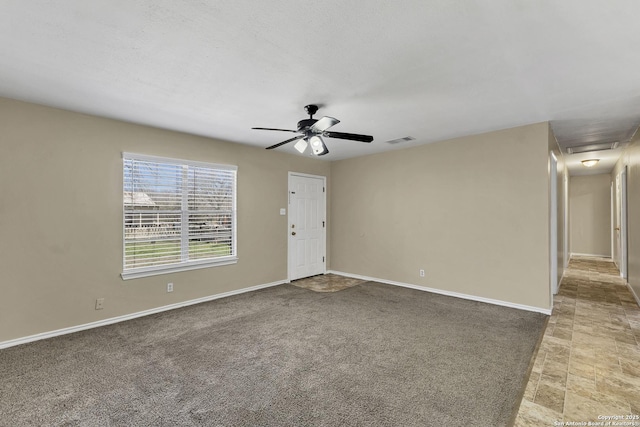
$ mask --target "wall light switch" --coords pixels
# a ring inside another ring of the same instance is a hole
[[[281,208],[280,211],[280,215],[284,216],[285,214],[286,216],[286,210],[285,208]]]
[[[102,310],[103,308],[104,302],[104,298],[98,298],[97,300],[96,298],[95,310]]]
[[[167,283],[167,292],[173,292],[173,283]]]

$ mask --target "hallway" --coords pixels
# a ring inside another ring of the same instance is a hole
[[[598,416],[640,416],[640,309],[612,261],[606,258],[572,257],[561,283],[558,295],[554,296],[554,308],[532,370],[515,424],[517,426],[551,426],[561,422],[598,422],[604,420]],[[640,426],[640,418],[621,418],[632,425]]]

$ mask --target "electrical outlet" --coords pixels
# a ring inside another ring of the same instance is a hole
[[[420,269],[419,272],[420,277],[425,277],[425,271],[424,269]]]
[[[98,298],[97,300],[96,298],[95,309],[96,310],[102,310],[103,308],[104,302],[104,298]]]
[[[173,283],[168,283],[167,286],[167,292],[173,292]]]

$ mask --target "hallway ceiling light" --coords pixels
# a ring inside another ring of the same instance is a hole
[[[590,159],[586,160],[583,160],[581,161],[584,166],[589,168],[595,166],[599,161],[599,159]]]

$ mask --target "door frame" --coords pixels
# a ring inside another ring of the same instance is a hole
[[[325,261],[323,264],[322,274],[326,274],[327,270],[326,239],[328,226],[327,215],[327,197],[328,189],[326,183],[327,179],[326,176],[317,175],[288,171],[288,178],[287,201],[287,223],[286,227],[287,239],[287,282],[291,282],[292,274],[292,269],[294,268],[293,257],[293,246],[290,232],[291,228],[292,218],[290,213],[291,203],[292,181],[292,177],[302,177],[322,180],[324,190],[322,194],[323,199],[323,208],[322,215],[325,221],[325,226],[322,230],[321,243],[322,251]]]
[[[616,237],[615,229],[616,219],[616,207],[615,182],[613,179],[610,184],[610,218],[611,230],[610,234],[611,244],[611,258],[615,265],[615,259],[616,251],[615,253]]]
[[[620,274],[623,279],[627,279],[628,271],[628,264],[627,219],[627,167],[625,164],[620,173],[620,225],[619,223],[620,231],[620,246],[621,250],[620,255]]]
[[[568,172],[565,165],[563,173],[563,252],[563,270],[568,268],[569,263],[570,259],[569,252],[570,254],[569,245],[569,226],[569,183]]]
[[[551,150],[550,155],[550,202],[549,206],[550,210],[550,236],[549,240],[550,246],[550,285],[551,303],[553,307],[553,296],[558,293],[558,223],[558,217],[557,213],[558,209],[557,202],[557,166],[558,162],[555,155]]]

